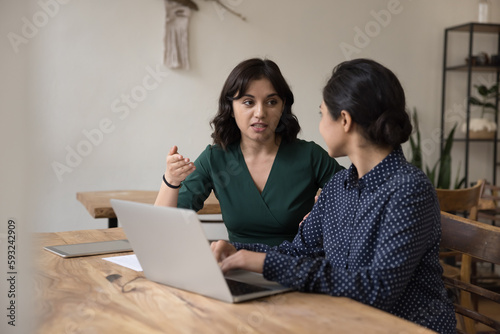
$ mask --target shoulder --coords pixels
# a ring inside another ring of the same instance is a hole
[[[283,143],[280,145],[279,154],[281,159],[293,159],[294,163],[299,163],[313,167],[333,169],[340,169],[336,167],[337,164],[335,159],[331,158],[328,153],[319,145],[312,141],[308,141],[297,139],[292,142]]]
[[[229,145],[225,151],[221,146],[212,144],[207,146],[203,152],[199,155],[195,162],[195,164],[207,166],[211,166],[210,168],[220,169],[236,160],[237,162],[239,159],[239,145],[235,144]]]
[[[320,146],[313,141],[308,141],[301,139],[295,139],[295,140],[291,142],[287,142],[286,145],[289,145],[295,147],[309,148],[312,149],[313,147],[317,147],[321,148]]]
[[[401,147],[397,147],[386,158],[368,173],[369,176],[368,181],[377,189],[379,186],[388,187],[395,190],[400,186],[407,185],[415,188],[412,190],[416,191],[420,189],[428,191],[434,189],[429,179],[424,172],[412,164],[406,159]]]
[[[340,189],[344,189],[348,180],[350,171],[350,169],[341,169],[332,176],[328,183],[324,185],[323,191],[327,190],[330,191],[337,191]]]
[[[201,157],[202,155],[209,156],[222,156],[233,153],[233,152],[237,151],[237,145],[233,144],[229,145],[225,151],[220,145],[216,144],[208,144],[205,149],[200,155]]]
[[[405,161],[400,167],[397,173],[394,174],[394,178],[396,182],[397,181],[404,183],[412,183],[416,185],[419,185],[425,188],[430,189],[434,189],[429,179],[422,170],[421,170],[407,161]]]
[[[435,189],[428,177],[418,168],[408,162],[401,166],[397,172],[393,174],[379,194],[383,197],[383,193],[388,194],[385,212],[393,218],[411,225],[415,224],[422,227],[438,229],[440,225],[440,209]],[[406,216],[406,220],[401,218]],[[434,238],[428,240],[434,241]]]
[[[310,152],[314,154],[324,154],[328,155],[328,154],[321,146],[317,144],[313,141],[308,141],[300,139],[295,139],[294,141],[290,142],[284,143],[284,147],[291,150],[299,150],[302,152]]]
[[[207,145],[204,151],[205,152],[210,152],[208,153],[217,152],[224,152],[224,151],[220,145],[216,144],[210,144],[208,145]]]
[[[429,179],[424,172],[410,163],[406,162],[400,166],[400,167],[387,181],[386,188],[392,189],[402,197],[409,198],[432,201],[437,201],[434,187]]]

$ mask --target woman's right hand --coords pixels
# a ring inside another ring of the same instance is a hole
[[[223,260],[232,255],[236,253],[236,249],[233,245],[228,242],[224,240],[219,240],[211,243],[211,248],[212,252],[218,263],[222,262]]]
[[[227,241],[219,240],[219,241],[211,243],[211,250],[219,265],[224,274],[233,269],[242,269],[259,273],[262,273],[266,256],[267,254],[245,250],[241,250],[237,251],[235,247]]]
[[[168,156],[167,154],[166,163],[167,165],[165,173],[165,177],[168,183],[176,186],[180,184],[184,179],[196,169],[193,162],[190,162],[189,158],[185,158],[180,154],[178,152],[178,146],[173,146],[170,150]]]

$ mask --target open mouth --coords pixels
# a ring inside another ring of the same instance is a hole
[[[254,131],[259,132],[260,132],[264,131],[267,127],[267,125],[266,124],[256,123],[257,124],[252,124],[251,127],[252,127]]]

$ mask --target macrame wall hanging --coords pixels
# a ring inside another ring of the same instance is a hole
[[[166,21],[164,42],[165,46],[164,55],[164,64],[168,67],[174,69],[189,69],[188,30],[189,22],[192,10],[198,11],[198,5],[191,0],[165,0],[166,14]],[[243,20],[247,20],[242,15],[236,12],[222,3],[221,0],[205,0],[208,1],[213,1],[231,13],[239,17]]]

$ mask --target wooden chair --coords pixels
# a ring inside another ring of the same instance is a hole
[[[484,297],[498,303],[500,310],[500,294],[483,288],[470,283],[471,265],[471,258],[476,258],[489,263],[500,264],[500,228],[468,219],[444,212],[441,212],[442,238],[441,246],[462,253],[461,274],[459,280],[443,276],[444,281],[447,286],[459,290],[461,295],[460,304],[455,303],[455,309],[456,313],[465,317],[465,331],[458,330],[459,333],[476,333],[474,321],[479,322],[500,332],[500,322],[490,318],[472,308],[471,294]]]
[[[483,188],[480,199],[478,209],[478,219],[491,220],[495,226],[497,221],[500,221],[500,187],[491,184],[485,181]]]
[[[436,189],[438,199],[440,206],[440,210],[443,211],[455,214],[457,212],[468,212],[468,219],[477,220],[478,214],[478,206],[484,183],[484,180],[479,180],[476,185],[470,188],[449,190],[447,189]],[[458,254],[455,252],[443,252],[439,255],[442,259],[451,258]],[[450,277],[454,275],[454,269],[443,265],[445,271],[450,273]]]
[[[478,204],[481,196],[484,183],[484,180],[479,180],[473,187],[462,189],[455,189],[451,190],[445,189],[436,189],[441,211],[450,212],[468,212],[468,219],[477,220],[478,210]]]
[[[483,187],[484,180],[479,180],[473,187],[462,189],[436,189],[436,191],[441,210],[450,213],[467,212],[467,217],[472,220],[477,220],[478,210],[478,206]],[[449,249],[441,244],[442,251],[440,253],[441,263],[443,267],[445,277],[456,279],[463,279],[466,283],[471,283],[472,270],[476,271],[475,266],[472,266],[472,259],[469,257],[464,257],[458,252]],[[473,298],[471,302],[471,296],[467,293],[462,293],[460,297],[462,304],[468,307],[477,308],[472,305],[477,305],[477,299]],[[468,327],[473,326],[473,322],[469,319],[461,320],[463,322],[468,323]],[[456,261],[461,261],[461,266],[459,270],[455,265]]]

